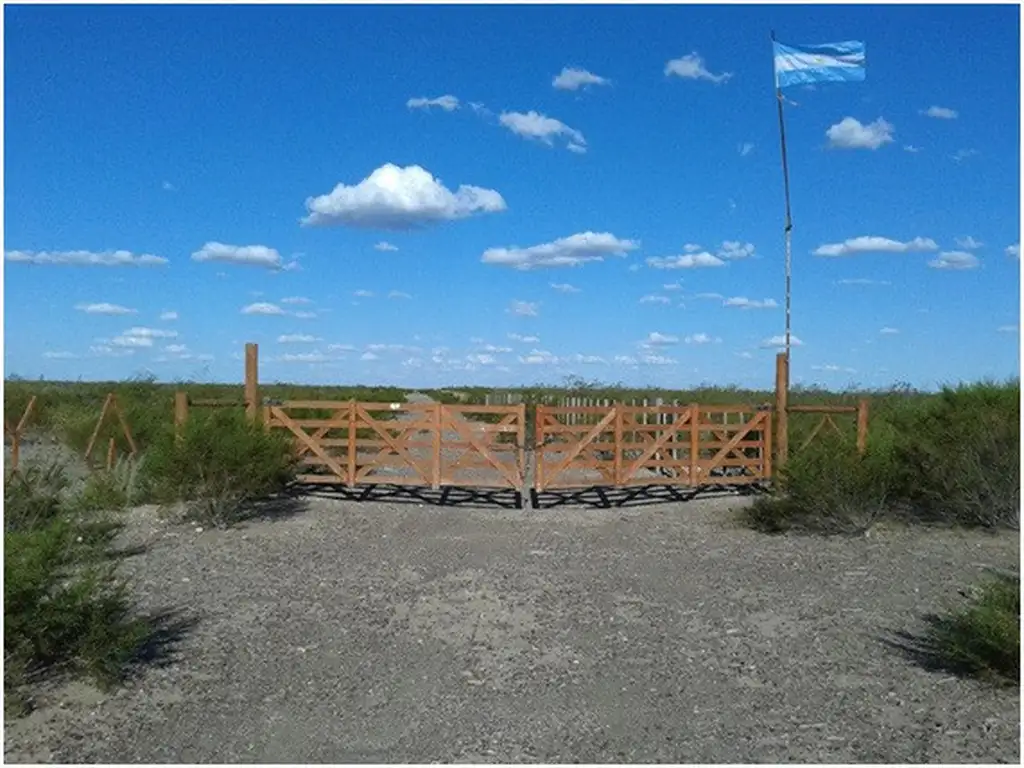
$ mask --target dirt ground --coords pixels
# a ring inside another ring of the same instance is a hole
[[[552,498],[546,508],[510,509],[502,498],[450,493],[444,506],[412,497],[384,496],[358,501],[327,497],[299,498],[233,530],[220,531],[164,522],[151,507],[134,511],[124,537],[124,572],[133,578],[143,611],[161,615],[162,636],[126,687],[106,696],[81,683],[44,691],[35,713],[4,724],[8,762],[796,762],[1019,762],[1019,694],[957,677],[896,646],[923,630],[923,616],[956,603],[958,590],[978,581],[984,565],[1017,566],[1016,536],[888,530],[857,538],[769,537],[740,528],[733,519],[742,497],[683,500]]]

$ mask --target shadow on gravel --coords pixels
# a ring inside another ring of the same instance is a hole
[[[345,486],[325,485],[292,485],[292,492],[304,497],[313,497],[355,502],[370,502],[405,503],[446,507],[522,509],[523,501],[522,494],[514,489],[492,489],[457,487],[445,487],[435,491],[428,487],[380,484],[350,488]]]
[[[273,521],[286,519],[300,515],[307,511],[308,506],[306,498],[311,494],[296,486],[291,486],[284,491],[272,497],[260,500],[246,504],[233,518],[233,522],[239,523],[254,520]]]
[[[548,490],[541,492],[531,489],[530,493],[532,506],[536,509],[549,509],[565,505],[604,509],[648,506],[669,503],[685,503],[695,499],[716,496],[749,496],[764,490],[753,485],[729,486],[705,486],[698,488],[658,485],[623,488],[596,486],[582,489]]]
[[[150,628],[150,632],[146,639],[130,659],[128,677],[140,673],[142,668],[154,666],[158,668],[169,666],[179,659],[179,646],[184,637],[198,625],[198,618],[183,613],[177,610],[170,609],[143,616]]]
[[[880,638],[880,642],[892,650],[902,654],[915,665],[930,672],[941,672],[961,677],[973,677],[977,672],[963,661],[949,656],[935,638],[947,631],[949,619],[935,614],[929,614],[922,617],[928,628],[917,634],[901,630],[890,632],[888,636]]]

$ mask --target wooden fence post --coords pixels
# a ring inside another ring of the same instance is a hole
[[[245,343],[245,371],[244,394],[247,415],[250,420],[256,420],[259,410],[258,363],[258,345],[254,343]]]
[[[789,362],[786,352],[777,353],[776,360],[775,404],[776,436],[776,456],[775,469],[784,465],[788,457],[788,398],[789,376]]]
[[[175,435],[178,440],[182,439],[185,425],[187,421],[189,403],[187,393],[183,391],[176,391],[174,401],[174,415]]]
[[[869,412],[869,402],[866,398],[862,398],[858,401],[857,412],[857,450],[862,456],[865,452],[867,447]]]
[[[689,458],[690,474],[689,480],[692,487],[696,487],[700,482],[699,474],[700,470],[700,407],[698,403],[691,403],[689,407],[690,409]]]

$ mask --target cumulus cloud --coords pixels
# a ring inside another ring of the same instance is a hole
[[[516,333],[509,333],[507,338],[520,343],[538,343],[540,340],[538,336],[534,335],[524,335]]]
[[[961,149],[952,155],[952,159],[958,163],[968,158],[978,155],[978,151],[974,149]]]
[[[673,283],[668,283],[662,285],[663,290],[672,292],[681,290],[683,288],[679,282],[675,282]]]
[[[1019,258],[1020,254],[1020,247],[1019,243],[1015,243],[1006,247],[1005,252],[1007,255],[1013,258]]]
[[[981,248],[984,244],[970,236],[960,238],[955,238],[955,244],[960,248],[964,250],[973,250]]]
[[[275,269],[280,269],[282,264],[281,256],[275,249],[260,245],[239,246],[213,242],[208,242],[192,254],[192,259],[201,262],[213,262],[226,263]]]
[[[732,297],[724,300],[723,306],[744,309],[764,309],[777,308],[779,304],[773,299],[769,298],[760,300],[750,299],[743,297]]]
[[[677,336],[655,332],[650,332],[646,338],[638,344],[644,348],[652,348],[676,344],[680,341]]]
[[[312,335],[304,334],[283,334],[278,337],[277,341],[282,344],[301,343],[314,343],[322,340]]]
[[[380,241],[374,245],[374,249],[381,252],[396,252],[400,249],[398,247],[386,241]]]
[[[391,290],[388,294],[388,299],[410,299],[413,297],[408,293],[396,290]]]
[[[458,98],[452,95],[444,95],[442,96],[433,98],[417,97],[408,99],[406,103],[407,108],[412,109],[425,109],[429,110],[432,107],[437,107],[445,111],[450,112],[459,109],[460,103]]]
[[[136,314],[136,310],[119,305],[108,303],[89,303],[85,304],[78,304],[74,308],[87,314],[116,316],[121,315]]]
[[[958,112],[950,108],[938,106],[932,106],[925,110],[921,110],[921,114],[923,114],[933,118],[944,119],[954,119],[958,117]]]
[[[952,270],[969,270],[977,268],[980,263],[978,258],[972,253],[965,251],[948,251],[946,252],[941,252],[938,257],[928,262],[928,266],[935,269]]]
[[[516,300],[511,303],[507,311],[518,316],[538,316],[539,312],[539,304],[535,302],[529,302]]]
[[[997,332],[1004,333],[1019,333],[1019,325],[1004,325],[997,328]]]
[[[715,74],[706,68],[703,58],[696,51],[679,58],[670,60],[666,64],[664,70],[665,76],[675,76],[686,79],[705,80],[717,84],[726,82],[732,77],[732,73],[726,72]]]
[[[340,183],[328,194],[307,198],[306,204],[309,214],[301,220],[304,225],[316,226],[339,225],[390,230],[405,230],[419,228],[440,222],[456,220],[479,214],[500,212],[506,210],[506,203],[498,191],[470,185],[462,185],[453,193],[428,171],[419,166],[400,167],[389,163],[378,168],[357,184],[350,186]]]
[[[564,67],[560,74],[553,79],[552,84],[555,89],[573,91],[593,85],[609,85],[611,81],[606,78],[590,72],[585,69],[573,67]]]
[[[282,308],[274,304],[266,302],[258,302],[246,306],[241,311],[242,314],[251,315],[277,316],[288,314]]]
[[[286,353],[274,358],[277,361],[287,363],[311,363],[311,364],[328,362],[331,358],[318,351],[314,351],[303,353]]]
[[[642,296],[639,301],[641,303],[671,304],[671,299],[665,296],[651,294],[649,295]]]
[[[113,338],[109,343],[115,347],[126,348],[149,348],[153,346],[155,339],[168,338],[174,338],[178,335],[176,331],[143,327],[133,327],[123,332],[120,336]]]
[[[115,347],[105,343],[90,346],[90,352],[95,355],[105,357],[121,357],[133,355],[135,350],[130,348],[119,347]]]
[[[312,300],[308,298],[300,296],[292,296],[283,298],[280,300],[282,304],[297,305],[307,305],[312,303]]]
[[[826,132],[830,147],[842,149],[866,149],[875,150],[888,143],[893,141],[894,126],[883,119],[879,118],[870,124],[864,125],[854,118],[850,117],[845,117],[838,123],[830,127]]]
[[[785,335],[776,335],[762,341],[761,346],[767,348],[780,348],[785,347]],[[802,346],[803,342],[796,335],[791,335],[790,340],[791,346]]]
[[[748,258],[754,255],[755,251],[755,246],[750,243],[743,243],[739,241],[724,241],[719,249],[717,254],[719,258],[730,260],[738,260]]]
[[[41,356],[48,359],[77,359],[79,356],[75,353],[64,351],[44,351]]]
[[[43,265],[86,266],[161,266],[169,263],[166,258],[149,254],[137,255],[125,250],[94,252],[82,250],[70,251],[15,251],[5,251],[5,259],[10,262]]]
[[[812,251],[815,256],[834,257],[851,255],[861,253],[901,253],[938,250],[938,246],[935,241],[929,238],[916,237],[909,241],[904,242],[876,236],[862,236],[843,241],[842,243],[825,244]]]
[[[581,289],[568,283],[551,283],[550,287],[556,291],[563,293],[577,293],[581,292]]]
[[[499,123],[517,135],[527,139],[536,140],[548,146],[554,146],[554,138],[564,138],[567,144],[567,148],[578,153],[586,152],[586,140],[581,132],[555,119],[532,110],[528,113],[510,112],[503,112],[499,117]]]
[[[559,358],[547,351],[534,349],[527,355],[519,357],[519,362],[528,365],[533,365],[556,364]]]
[[[659,354],[644,354],[639,357],[639,362],[646,365],[672,365],[678,362],[673,358]]]
[[[620,239],[608,232],[598,233],[588,231],[546,243],[525,248],[515,246],[487,249],[480,258],[483,263],[508,266],[523,270],[539,267],[577,266],[588,262],[601,261],[608,256],[623,256],[639,247],[635,241]]]
[[[755,146],[752,142],[744,142],[737,146],[740,156],[746,156],[752,152]]]
[[[836,284],[841,285],[861,285],[865,286],[870,285],[882,285],[886,286],[891,285],[890,281],[870,279],[866,278],[849,278],[845,279],[836,280]]]
[[[900,333],[899,329],[887,326],[880,329],[879,333],[883,335],[896,335]]]
[[[903,145],[903,150],[910,153],[917,153],[921,151],[921,148],[913,145]]]
[[[666,257],[650,257],[646,259],[647,266],[657,269],[686,269],[724,266],[726,262],[722,259],[705,251],[694,253],[689,253]]]
[[[719,337],[713,337],[705,333],[696,333],[698,334],[687,335],[684,339],[685,344],[700,345],[722,342]]]
[[[360,298],[371,298],[375,296],[374,292],[364,289],[360,289],[353,292],[353,295]]]
[[[160,321],[174,321],[179,319],[179,314],[175,311],[163,311],[159,317]]]

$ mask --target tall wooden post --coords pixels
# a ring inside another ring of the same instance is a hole
[[[775,470],[784,465],[788,457],[788,399],[789,377],[789,362],[788,355],[784,352],[776,355],[775,409],[776,443],[776,453]]]
[[[862,455],[866,452],[868,433],[869,402],[866,398],[862,398],[858,401],[857,416],[857,450]]]
[[[186,392],[182,391],[176,391],[174,401],[174,421],[176,438],[180,440],[183,436],[183,431],[188,415],[188,397]]]
[[[256,420],[259,410],[258,365],[258,345],[254,343],[245,343],[245,373],[244,394],[247,415],[250,420]]]

